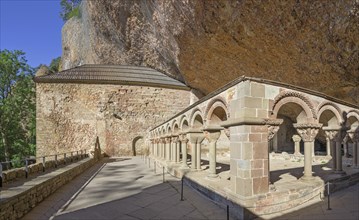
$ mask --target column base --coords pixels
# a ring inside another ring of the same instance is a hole
[[[210,174],[206,176],[209,178],[214,178],[212,179],[217,178],[220,176],[217,174]]]
[[[303,176],[299,179],[302,181],[311,181],[316,178],[313,176]]]
[[[353,165],[353,169],[359,169],[359,165],[357,166]]]

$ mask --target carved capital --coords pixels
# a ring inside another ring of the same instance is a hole
[[[227,137],[230,138],[230,129],[228,128],[224,128],[224,132]]]
[[[188,141],[187,135],[185,134],[180,134],[179,137],[179,141],[181,141],[183,143],[187,143]]]
[[[322,126],[322,124],[294,124],[294,129],[295,127],[297,131],[300,136],[304,142],[312,142],[314,141],[317,134],[318,134],[319,130]]]
[[[344,144],[348,142],[350,138],[349,135],[350,134],[345,134],[345,136],[343,138],[342,143]]]
[[[293,135],[292,138],[293,141],[296,142],[300,142],[301,141],[301,137],[298,135]]]
[[[278,131],[279,129],[279,125],[269,125],[268,128],[268,141],[273,139],[273,138]]]

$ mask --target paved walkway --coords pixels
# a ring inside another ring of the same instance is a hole
[[[299,210],[295,211],[277,218],[275,219],[313,219],[320,220],[324,219],[343,220],[359,220],[359,182],[357,184],[347,188],[340,191],[334,192],[331,196],[331,210],[327,210],[328,206],[327,199],[326,197],[323,201],[304,208],[298,207]]]
[[[37,207],[22,219],[47,219],[51,218],[56,220],[65,219],[226,219],[226,211],[203,196],[184,185],[184,201],[180,201],[180,180],[166,175],[167,183],[162,183],[162,173],[154,175],[153,167],[148,168],[138,156],[134,158],[119,158],[107,159],[102,168],[100,163],[73,181],[66,185],[44,201]],[[98,173],[82,190],[77,196],[75,192],[99,169]]]

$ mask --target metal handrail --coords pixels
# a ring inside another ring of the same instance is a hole
[[[11,167],[11,164],[17,162],[24,162],[24,166],[19,168],[25,168],[25,177],[28,178],[29,170],[29,161],[33,160],[33,159],[37,160],[38,159],[42,159],[42,162],[39,162],[43,164],[42,168],[44,173],[45,171],[46,157],[56,157],[54,158],[55,164],[55,168],[57,168],[58,164],[58,156],[62,156],[63,155],[64,164],[68,163],[67,162],[67,154],[70,154],[71,162],[73,162],[74,153],[76,153],[75,157],[76,155],[77,161],[79,156],[82,158],[83,158],[83,156],[87,154],[86,150],[87,149],[83,150],[73,151],[56,154],[42,156],[38,157],[21,159],[22,160],[13,160],[2,162],[0,162],[0,187],[2,187],[3,180],[2,175],[4,170],[3,169],[3,164],[8,164],[10,165],[10,169],[6,168],[6,170],[8,170],[15,169]],[[54,160],[50,160],[48,161],[52,161]],[[79,151],[80,151],[80,155],[79,152]]]

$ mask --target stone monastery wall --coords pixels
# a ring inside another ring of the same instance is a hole
[[[37,124],[37,156],[40,156],[77,150],[93,148],[98,135],[101,148],[109,155],[133,155],[134,147],[137,154],[143,153],[145,149],[144,138],[148,130],[189,106],[191,97],[191,91],[141,86],[117,85],[72,84],[37,83],[37,110],[36,114]]]

